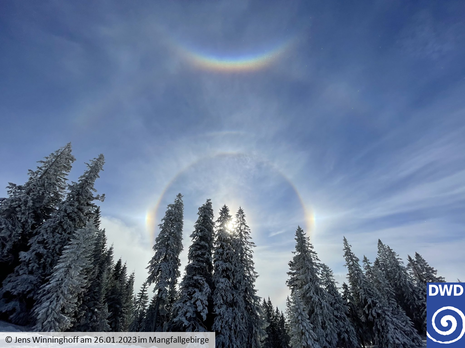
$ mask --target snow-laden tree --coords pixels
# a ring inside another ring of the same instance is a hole
[[[77,319],[72,328],[73,331],[80,332],[103,332],[111,330],[108,323],[108,308],[105,300],[105,296],[109,283],[109,278],[111,273],[112,261],[112,256],[106,246],[106,238],[104,230],[98,230],[91,257],[91,261],[92,268],[88,270],[88,286],[82,294]],[[96,220],[96,229],[98,224]]]
[[[242,294],[245,307],[244,316],[247,322],[247,329],[246,346],[252,348],[260,348],[260,339],[263,335],[261,317],[260,298],[256,295],[255,282],[258,276],[255,268],[253,258],[253,248],[256,246],[252,240],[250,228],[247,223],[243,209],[240,207],[235,217],[234,236],[235,248],[239,261],[239,272],[237,275],[237,284],[239,293]]]
[[[323,290],[319,274],[321,270],[321,265],[316,253],[313,249],[308,237],[299,226],[296,231],[296,245],[293,258],[289,263],[289,269],[287,284],[292,292],[299,291],[302,302],[307,311],[308,317],[313,326],[313,332],[317,335],[318,342],[321,347],[334,347],[337,341],[337,333],[335,323],[334,311],[329,304],[326,292]]]
[[[243,294],[239,293],[237,285],[239,284],[237,278],[240,274],[241,270],[238,254],[234,248],[236,243],[229,227],[232,218],[229,212],[229,208],[225,205],[221,208],[219,216],[216,222],[216,236],[213,263],[214,261],[214,272],[213,276],[214,290],[213,296],[214,314],[215,316],[212,330],[216,332],[216,348],[238,348],[246,347],[245,343],[247,338],[247,318],[245,314],[245,307]]]
[[[24,324],[29,318],[30,310],[37,299],[38,290],[52,272],[64,247],[69,241],[76,230],[82,228],[92,219],[96,206],[92,201],[97,200],[103,200],[104,196],[94,195],[94,184],[104,164],[104,157],[101,155],[89,163],[87,171],[79,178],[77,183],[72,183],[68,188],[68,193],[65,200],[60,204],[57,211],[41,225],[36,230],[33,237],[28,242],[29,251],[20,253],[20,263],[15,269],[14,273],[10,274],[4,281],[2,290],[3,304],[3,311],[10,314],[9,318],[12,322]]]
[[[337,334],[337,347],[346,348],[354,348],[358,347],[358,342],[356,332],[348,317],[348,310],[341,295],[338,290],[334,278],[332,270],[327,265],[322,263],[321,265],[322,285],[326,292],[329,305],[332,307],[334,315],[334,323]]]
[[[130,326],[134,319],[135,312],[134,293],[134,286],[135,274],[134,272],[129,275],[126,282],[123,285],[123,311],[122,330],[123,332],[128,331]]]
[[[381,272],[374,274],[367,259],[365,262],[365,267],[368,274],[364,274],[360,265],[359,260],[353,253],[345,237],[344,238],[344,255],[348,272],[348,279],[350,284],[352,295],[360,315],[367,328],[373,335],[373,343],[380,347],[387,348],[412,348],[422,343],[408,318],[399,307],[394,306],[388,299],[387,295],[383,295],[372,282],[377,278],[380,282],[383,278]]]
[[[29,170],[29,179],[25,184],[20,186],[10,183],[7,188],[8,198],[0,200],[0,283],[10,274],[19,263],[19,252],[27,251],[29,239],[34,235],[38,227],[42,225],[55,212],[63,197],[66,186],[66,178],[75,159],[71,153],[71,143],[67,145],[48,156],[43,160],[39,161],[40,165],[35,171]]]
[[[72,319],[77,309],[77,303],[79,296],[85,289],[87,282],[84,270],[90,266],[90,262],[93,245],[96,234],[96,228],[90,221],[85,227],[77,230],[70,241],[65,247],[49,279],[41,288],[38,294],[38,300],[33,312],[36,319],[35,331],[44,332],[65,331],[72,326]]]
[[[415,324],[420,333],[426,335],[427,323],[426,300],[427,296],[427,282],[445,282],[445,278],[437,275],[437,270],[429,265],[423,257],[419,254],[415,252],[415,258],[408,256],[408,262],[407,269],[413,282],[415,288],[418,295],[417,310],[415,318]]]
[[[426,296],[422,296],[427,294],[422,292],[415,284],[414,280],[408,272],[401,259],[390,247],[382,243],[381,240],[378,240],[378,253],[376,263],[377,267],[391,287],[394,293],[394,297],[396,302],[405,312],[412,321],[418,331],[422,331],[422,325],[426,319],[426,311],[422,312],[423,302],[426,307]]]
[[[161,224],[159,225],[160,231],[156,239],[153,249],[155,253],[148,266],[149,275],[147,281],[149,285],[155,284],[154,290],[155,294],[155,306],[151,312],[152,329],[149,331],[165,331],[165,323],[170,323],[172,306],[176,298],[176,287],[177,281],[180,275],[180,260],[179,256],[183,248],[182,243],[183,217],[183,206],[182,195],[178,194],[173,204],[169,204]]]
[[[292,348],[321,348],[317,335],[315,334],[313,326],[308,317],[307,310],[300,296],[300,290],[297,289],[291,293],[291,297],[287,299],[287,313],[289,320],[289,329],[290,343]]]
[[[188,256],[188,263],[185,269],[185,274],[181,283],[179,297],[173,307],[174,317],[172,323],[172,329],[176,331],[196,332],[203,331],[210,331],[213,319],[212,315],[213,301],[212,297],[213,289],[213,255],[214,229],[213,212],[211,200],[208,199],[205,204],[200,207],[198,211],[198,218],[195,224],[195,228],[191,235],[192,243],[189,249]]]
[[[148,292],[147,294],[148,287],[148,283],[144,282],[139,292],[136,297],[135,304],[134,313],[134,318],[130,326],[129,331],[134,332],[139,332],[144,330],[143,326],[145,317],[147,312],[148,298]]]

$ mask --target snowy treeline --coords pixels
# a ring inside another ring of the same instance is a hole
[[[181,193],[168,206],[153,247],[154,254],[148,265],[148,278],[138,293],[134,293],[134,274],[128,275],[123,260],[114,261],[112,248],[107,246],[105,232],[100,226],[100,209],[94,201],[103,200],[104,195],[94,195],[94,184],[104,163],[102,155],[91,161],[86,172],[76,182],[66,185],[66,179],[74,159],[69,144],[44,159],[36,171],[29,171],[29,180],[23,185],[8,184],[8,196],[0,201],[0,319],[16,324],[29,326],[39,331],[216,331],[216,347],[287,348],[351,348],[375,345],[381,348],[420,346],[426,331],[426,283],[445,281],[419,254],[408,258],[407,267],[391,248],[379,241],[377,258],[372,264],[365,256],[362,266],[344,237],[343,250],[348,272],[347,283],[338,288],[331,269],[320,261],[308,237],[299,226],[296,231],[294,256],[290,262],[287,282],[290,292],[285,315],[268,300],[259,298],[255,284],[257,278],[253,258],[254,245],[244,211],[240,207],[234,218],[225,204],[215,221],[211,199],[198,209],[198,217],[193,230],[184,275],[181,280],[180,255],[182,250],[183,202]],[[153,296],[149,295],[149,287],[153,288]]]

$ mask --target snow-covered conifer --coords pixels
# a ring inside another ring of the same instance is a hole
[[[307,311],[300,296],[300,290],[297,289],[291,293],[291,298],[287,300],[287,312],[289,320],[289,334],[291,347],[296,348],[321,348],[318,338],[313,329],[313,326],[308,317]]]
[[[367,328],[373,333],[374,344],[384,348],[406,348],[414,347],[421,342],[410,321],[400,307],[394,305],[394,303],[389,301],[386,296],[379,292],[376,286],[367,279],[382,281],[383,279],[381,272],[376,273],[366,258],[364,263],[367,271],[367,275],[364,274],[359,264],[359,260],[353,253],[345,237],[344,238],[344,255],[348,272],[349,281],[352,293],[363,322],[367,325]]]
[[[148,286],[147,282],[144,282],[139,292],[136,297],[134,309],[134,318],[130,326],[129,331],[134,332],[139,332],[144,330],[143,325],[147,310],[148,300],[148,296],[147,289],[148,291]]]
[[[287,283],[292,293],[298,290],[300,298],[304,306],[307,310],[308,318],[313,326],[313,332],[317,335],[318,342],[321,347],[332,347],[336,344],[337,338],[337,334],[335,324],[334,311],[329,304],[326,293],[321,286],[321,280],[319,276],[321,266],[318,258],[308,238],[299,226],[296,231],[296,246],[293,259],[289,263],[290,269],[288,273],[289,277]]]
[[[63,197],[66,186],[66,178],[75,159],[71,154],[71,143],[38,162],[41,164],[35,171],[29,170],[29,179],[25,184],[20,186],[10,183],[7,189],[9,197],[0,201],[0,283],[10,274],[19,263],[19,253],[28,250],[28,242],[39,226],[49,219],[56,210]]]
[[[172,329],[189,332],[210,331],[212,324],[212,314],[213,302],[212,298],[213,288],[213,251],[214,231],[213,212],[211,200],[209,198],[205,204],[200,207],[198,211],[198,218],[195,224],[195,229],[191,235],[192,243],[189,249],[188,258],[188,263],[185,270],[185,274],[181,283],[179,297],[173,307],[174,318],[172,324]]]
[[[41,288],[38,294],[38,300],[33,312],[37,319],[34,328],[35,331],[43,332],[54,331],[64,331],[71,327],[73,318],[77,309],[77,303],[80,293],[84,291],[87,281],[84,270],[90,266],[90,258],[96,231],[95,226],[89,222],[85,227],[77,230],[69,243],[64,249],[62,254],[49,279]]]
[[[354,348],[358,347],[358,342],[356,333],[354,328],[348,317],[348,310],[336,286],[332,270],[327,265],[322,263],[321,265],[322,285],[326,292],[329,305],[332,307],[334,315],[334,323],[337,334],[337,347],[350,348]]]
[[[147,281],[149,285],[155,284],[154,290],[156,298],[155,303],[152,320],[152,329],[149,331],[163,331],[165,323],[170,321],[172,306],[176,298],[176,287],[177,281],[180,275],[180,261],[179,256],[183,248],[182,243],[183,217],[183,206],[182,195],[178,194],[173,204],[169,204],[161,224],[159,225],[160,231],[156,239],[153,249],[155,253],[148,266],[149,275]]]
[[[20,263],[15,269],[14,273],[10,274],[3,282],[2,294],[5,302],[3,310],[10,313],[11,322],[24,322],[29,319],[28,315],[36,300],[38,291],[41,286],[50,275],[60,256],[64,247],[69,241],[76,230],[84,227],[93,217],[91,213],[95,208],[94,200],[98,199],[103,200],[103,196],[94,196],[94,184],[104,164],[104,157],[101,155],[88,164],[88,170],[79,178],[78,182],[71,184],[65,201],[60,204],[58,210],[36,230],[33,237],[28,242],[29,250],[20,254]]]
[[[247,322],[247,331],[246,346],[252,348],[256,348],[260,347],[260,337],[263,335],[262,330],[260,300],[256,293],[255,282],[258,276],[253,261],[253,249],[255,246],[251,236],[251,232],[245,218],[245,214],[242,208],[240,208],[236,214],[235,219],[234,236],[235,248],[239,261],[239,273],[236,275],[238,284],[237,284],[239,293],[242,294],[245,307],[244,316]]]
[[[240,273],[239,258],[234,248],[235,242],[231,232],[228,227],[231,220],[228,206],[224,205],[220,211],[219,217],[216,222],[216,235],[214,255],[214,272],[213,276],[214,290],[213,296],[214,312],[215,316],[212,330],[216,332],[216,348],[241,348],[246,346],[245,344],[247,336],[247,319],[244,315],[245,307],[242,294],[239,293],[237,286],[237,277]]]

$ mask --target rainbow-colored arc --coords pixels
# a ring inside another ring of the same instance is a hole
[[[256,71],[268,66],[277,60],[289,49],[293,42],[292,40],[279,45],[260,53],[240,55],[229,55],[229,56],[217,54],[200,52],[195,50],[180,46],[178,48],[186,59],[195,66],[202,69],[223,72],[239,72]]]

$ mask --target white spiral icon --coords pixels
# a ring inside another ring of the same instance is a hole
[[[451,323],[451,327],[448,331],[443,331],[437,328],[435,321],[437,315],[441,312],[447,310],[451,310],[457,313],[461,317],[462,321],[462,330],[458,337],[452,340],[448,341],[440,341],[435,339],[427,332],[428,337],[435,342],[442,344],[450,344],[458,341],[464,336],[465,332],[465,316],[462,311],[454,307],[450,306],[446,306],[439,309],[433,314],[432,319],[432,325],[435,332],[443,336],[447,336],[452,334],[456,331],[457,327],[457,321],[455,317],[451,315],[446,315],[441,318],[440,322],[443,327],[447,326],[448,322]]]

